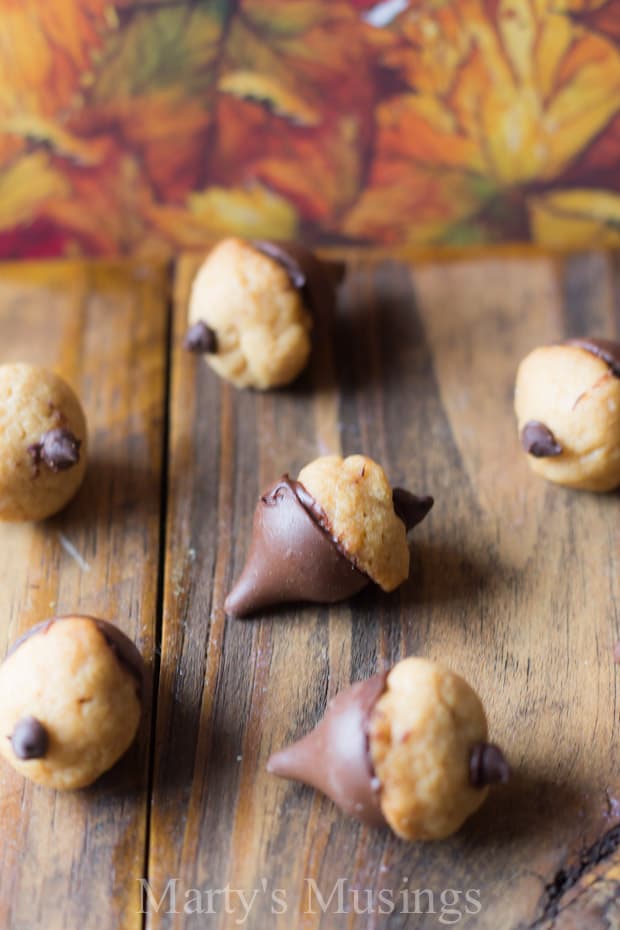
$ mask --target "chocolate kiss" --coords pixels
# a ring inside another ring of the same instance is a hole
[[[578,338],[567,340],[565,344],[581,348],[595,355],[606,363],[615,377],[620,377],[620,344],[611,340],[595,338]]]
[[[527,453],[537,458],[552,457],[559,456],[562,452],[562,446],[556,441],[555,437],[551,431],[544,423],[537,421],[529,421],[523,428],[521,432],[521,442],[523,447]]]
[[[271,756],[267,764],[267,771],[277,776],[297,780],[320,790],[348,814],[372,826],[381,826],[386,824],[380,804],[378,779],[373,773],[368,743],[368,721],[375,704],[385,689],[387,676],[387,671],[358,683],[337,695],[330,703],[322,720],[311,732],[297,742]]]
[[[255,511],[251,544],[244,569],[225,602],[225,611],[232,616],[245,616],[273,604],[300,601],[331,603],[345,599],[358,592],[369,583],[370,579],[356,568],[339,550],[336,544],[318,524],[302,501],[311,498],[300,483],[283,476],[261,498]]]

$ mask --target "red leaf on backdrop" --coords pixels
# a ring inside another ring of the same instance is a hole
[[[5,259],[41,259],[52,258],[65,253],[68,242],[67,232],[56,224],[43,218],[14,227],[8,231],[0,231],[0,254]]]

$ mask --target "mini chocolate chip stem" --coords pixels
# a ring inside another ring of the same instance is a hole
[[[528,421],[521,431],[521,441],[523,447],[527,453],[537,458],[553,457],[561,454],[563,450],[548,427],[537,421]]]
[[[344,276],[344,264],[319,260],[307,249],[296,243],[261,241],[248,242],[235,238],[228,238],[219,243],[208,255],[195,277],[190,298],[189,325],[184,344],[188,351],[203,355],[210,366],[221,376],[241,388],[250,387],[262,390],[289,384],[306,365],[311,349],[310,333],[315,315],[324,312],[331,314],[335,306],[337,286]]]
[[[41,441],[27,448],[32,457],[36,467],[43,463],[54,472],[63,471],[79,464],[81,441],[68,429],[59,428],[48,431],[42,436]]]
[[[319,789],[350,815],[372,826],[387,826],[406,840],[425,840],[443,838],[458,830],[467,817],[483,803],[490,785],[508,781],[511,772],[501,749],[487,741],[487,722],[479,697],[461,677],[437,664],[421,658],[408,658],[398,663],[389,673],[378,674],[341,692],[329,704],[322,722],[300,741],[272,755],[267,764],[268,771],[277,776],[294,779]]]
[[[145,670],[141,655],[130,639],[114,624],[90,617],[72,616],[48,620],[32,628],[12,646],[0,668],[0,754],[23,775],[38,783],[58,789],[73,789],[89,785],[117,761],[133,741],[140,720]]]
[[[476,788],[481,788],[498,783],[507,783],[510,776],[510,768],[500,748],[496,745],[484,742],[480,742],[473,746],[470,753],[470,782]]]
[[[33,716],[27,716],[20,719],[15,725],[10,738],[13,751],[17,758],[22,760],[41,759],[47,754],[49,739],[47,731],[41,722]]]
[[[416,496],[402,489],[391,489],[382,468],[365,456],[352,456],[344,460],[338,457],[326,457],[315,461],[301,471],[298,481],[284,475],[262,495],[255,511],[251,543],[244,570],[224,603],[226,612],[236,617],[246,616],[274,604],[298,601],[330,603],[349,598],[373,581],[389,592],[407,579],[409,568],[408,531],[425,517],[432,505],[432,498]]]
[[[516,375],[515,406],[521,443],[528,455],[528,461],[532,470],[553,482],[575,488],[605,492],[620,486],[620,344],[607,339],[581,338],[535,349],[522,362]]]
[[[42,520],[62,509],[77,491],[83,479],[87,462],[87,430],[85,417],[80,402],[68,384],[53,372],[26,364],[0,365],[0,521]]]
[[[199,321],[189,328],[184,340],[184,348],[188,351],[198,354],[211,354],[217,352],[217,340],[215,332],[202,321]]]

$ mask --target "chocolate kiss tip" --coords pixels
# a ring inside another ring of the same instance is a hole
[[[186,350],[198,354],[212,354],[216,352],[217,348],[217,341],[215,332],[203,321],[198,321],[187,330],[183,345]]]
[[[537,458],[555,457],[561,454],[563,450],[561,445],[557,442],[552,432],[544,423],[537,421],[529,421],[523,428],[521,432],[521,442],[523,447],[527,453]]]
[[[511,773],[510,767],[501,750],[496,744],[482,742],[475,744],[472,748],[470,756],[470,780],[473,788],[480,788],[497,783],[508,783]]]
[[[261,609],[261,602],[260,593],[256,591],[254,586],[248,583],[247,578],[242,575],[232,590],[225,599],[224,606],[225,613],[230,616],[237,618],[247,616]]]
[[[266,767],[267,772],[275,776],[297,780],[303,780],[304,771],[300,771],[301,756],[305,755],[304,750],[304,741],[306,737],[288,747],[278,751],[270,756],[267,762]]]
[[[429,496],[420,497],[402,488],[394,488],[392,496],[394,509],[397,515],[405,525],[407,532],[415,526],[425,518],[431,509],[434,503],[433,497]]]

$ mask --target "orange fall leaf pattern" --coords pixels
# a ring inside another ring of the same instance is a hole
[[[315,243],[454,245],[530,240],[551,246],[620,245],[620,0],[299,0],[0,0],[0,256],[103,255],[165,256],[183,248],[199,248],[223,234],[302,238]]]

